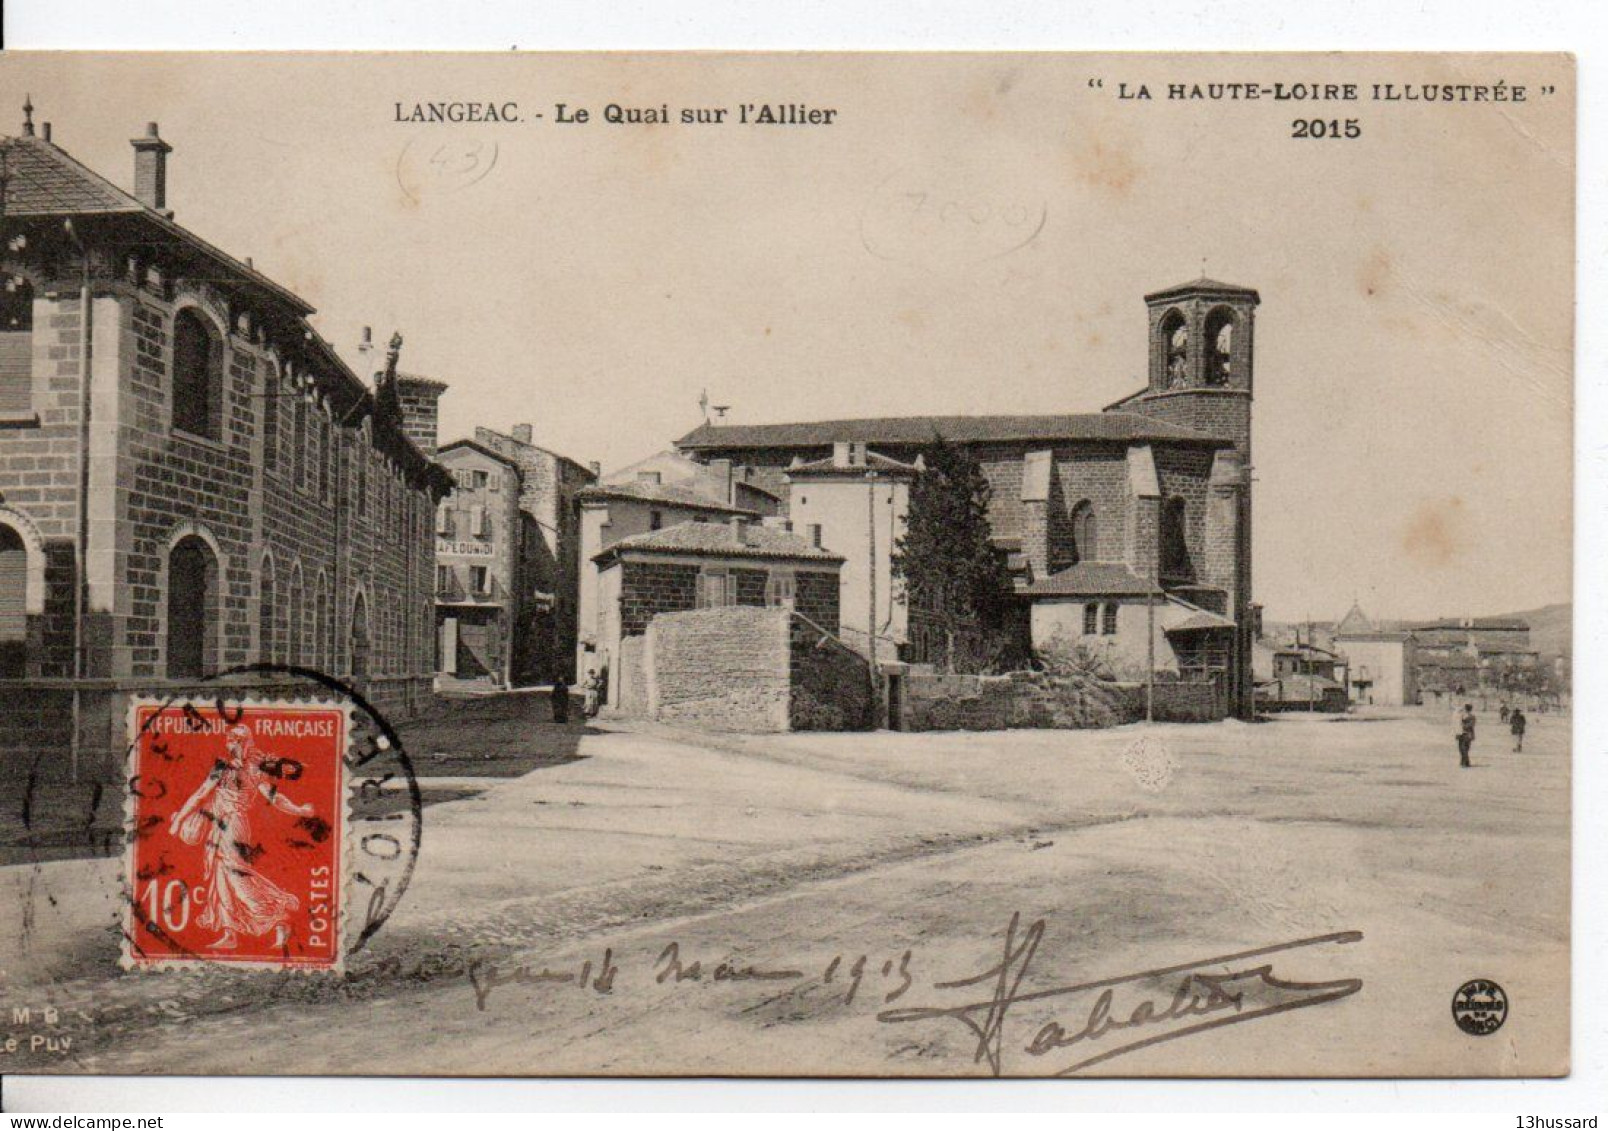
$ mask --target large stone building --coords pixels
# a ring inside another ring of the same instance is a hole
[[[1546,673],[1538,652],[1531,647],[1529,622],[1512,617],[1479,617],[1417,622],[1406,626],[1416,639],[1417,682],[1421,691],[1438,694],[1537,692]]]
[[[650,697],[642,679],[645,665],[642,647],[652,621],[661,614],[742,606],[789,610],[830,635],[838,630],[841,557],[800,536],[735,515],[723,523],[686,521],[615,541],[595,556],[600,570],[598,651],[610,660],[607,666],[607,698],[614,708],[628,713],[640,710]]]
[[[299,664],[353,680],[384,710],[404,715],[428,699],[433,671],[433,513],[451,482],[404,433],[394,383],[371,390],[309,326],[306,301],[175,222],[166,202],[168,146],[153,123],[133,144],[133,195],[92,171],[33,129],[30,118],[21,137],[4,139],[0,341],[0,656],[4,723],[33,743],[78,747],[115,748],[119,695],[177,686],[259,660]]]
[[[920,456],[913,465],[887,457],[857,442],[835,443],[831,455],[820,460],[794,462],[787,470],[788,512],[792,528],[843,557],[840,634],[849,646],[877,662],[900,659],[910,645],[910,612],[902,584],[894,575],[892,565],[896,542],[905,532],[912,481],[922,472]]]
[[[519,572],[519,619],[514,628],[512,669],[515,684],[547,683],[558,677],[574,680],[573,658],[576,646],[581,565],[578,494],[597,479],[596,469],[533,443],[533,427],[521,422],[507,434],[488,427],[476,427],[473,439],[477,445],[511,462],[518,470],[518,506],[524,531]]]
[[[1150,665],[1218,685],[1224,709],[1243,716],[1252,713],[1251,645],[1256,620],[1251,578],[1251,409],[1253,390],[1253,318],[1260,298],[1254,290],[1204,279],[1148,294],[1149,380],[1144,388],[1098,413],[1058,416],[911,417],[762,425],[704,425],[677,441],[678,450],[704,461],[726,460],[781,496],[794,463],[829,460],[839,444],[857,444],[899,463],[912,464],[937,434],[974,451],[993,487],[990,516],[995,545],[1009,558],[1036,648],[1058,639],[1099,650],[1123,667]]]
[[[1377,625],[1355,604],[1335,627],[1332,638],[1334,648],[1347,659],[1350,673],[1350,694],[1353,702],[1368,705],[1399,706],[1416,704],[1419,700],[1417,642],[1413,632]]]
[[[602,552],[619,542],[685,523],[725,523],[733,519],[757,521],[778,508],[776,497],[758,489],[743,491],[745,485],[733,480],[729,465],[713,469],[673,453],[662,453],[610,475],[578,492],[580,561],[579,614],[575,669],[578,679],[611,667],[613,658],[602,595]]]
[[[454,489],[436,510],[436,666],[444,684],[502,688],[514,686],[526,673],[516,670],[516,645],[524,630],[529,606],[534,599],[533,587],[525,583],[526,563],[535,558],[540,539],[534,522],[520,510],[521,473],[517,463],[471,440],[459,440],[440,448],[437,458],[453,477]]]

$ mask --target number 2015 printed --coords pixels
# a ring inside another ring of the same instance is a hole
[[[1362,131],[1359,119],[1294,119],[1291,124],[1291,137],[1295,139],[1354,139],[1361,137]]]

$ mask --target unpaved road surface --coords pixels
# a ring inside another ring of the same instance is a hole
[[[1195,1023],[1219,1022],[1185,1037],[1152,1042],[1079,1070],[1099,1074],[1369,1075],[1555,1073],[1568,1067],[1568,721],[1535,718],[1522,755],[1486,720],[1472,771],[1457,768],[1450,716],[1427,709],[1360,717],[1070,732],[712,736],[637,726],[584,735],[566,756],[517,777],[441,780],[463,797],[427,807],[420,868],[399,910],[341,979],[218,971],[125,975],[116,969],[119,890],[114,860],[67,860],[0,868],[0,1041],[19,1039],[0,1071],[433,1074],[1048,1074]],[[1501,983],[1510,1003],[1503,1028],[1481,1038],[1452,1022],[1453,992],[1476,976]],[[1193,970],[1222,977],[1236,1005],[1191,990],[1198,1015],[1162,1017]],[[1348,987],[1313,1004],[1246,1017],[1286,995],[1269,980]],[[1317,937],[1330,941],[1227,962],[1208,961]],[[1116,995],[1101,1008],[1098,987],[1070,995],[1051,991],[1109,979]],[[909,1015],[973,1005],[973,1013]],[[1128,974],[1175,971],[1137,984]]]

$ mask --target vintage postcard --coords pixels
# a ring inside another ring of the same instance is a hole
[[[1575,65],[1565,54],[516,54],[6,54],[0,71],[0,1073],[620,1076],[1543,1077],[1569,1073]]]

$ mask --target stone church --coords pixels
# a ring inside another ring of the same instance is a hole
[[[1259,609],[1252,602],[1251,537],[1251,427],[1254,315],[1260,299],[1253,289],[1203,278],[1147,294],[1149,361],[1147,386],[1096,413],[1039,416],[928,416],[750,425],[706,423],[677,441],[677,449],[701,461],[725,460],[785,500],[807,489],[808,479],[790,472],[842,454],[862,460],[869,481],[879,458],[911,465],[937,434],[972,449],[992,485],[990,516],[994,542],[1009,562],[1035,650],[1070,644],[1105,657],[1121,678],[1139,678],[1149,666],[1168,677],[1215,684],[1220,713],[1249,717],[1253,707],[1251,648]],[[902,658],[918,661],[934,658],[914,626],[899,643]],[[893,581],[884,555],[877,570],[843,577],[890,591]],[[863,603],[863,597],[845,593],[844,608]],[[822,545],[834,550],[831,530]]]

